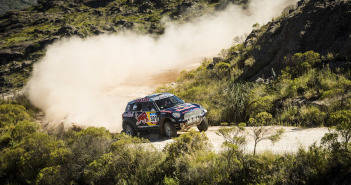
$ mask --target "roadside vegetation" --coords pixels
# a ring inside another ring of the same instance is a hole
[[[308,51],[304,53],[297,53],[289,57],[285,57],[286,68],[279,72],[279,75],[273,76],[266,79],[260,78],[254,82],[240,79],[241,75],[247,70],[245,66],[240,67],[239,62],[253,59],[242,59],[246,54],[241,55],[228,62],[217,62],[212,69],[208,68],[211,61],[206,61],[197,69],[187,72],[182,73],[175,86],[165,86],[161,87],[156,91],[165,92],[170,92],[189,102],[197,102],[208,109],[208,116],[209,120],[212,125],[218,125],[224,122],[237,124],[241,122],[247,122],[251,118],[262,112],[266,112],[272,115],[272,120],[269,124],[288,126],[318,127],[321,126],[336,126],[330,121],[331,115],[339,111],[351,109],[351,81],[350,70],[341,68],[330,69],[328,63],[334,60],[332,53],[324,56],[312,51]],[[238,45],[230,49],[235,51],[242,46]],[[231,54],[227,54],[225,58],[232,58]],[[223,59],[225,61],[229,59]]]
[[[139,138],[132,138],[124,134],[112,134],[104,128],[80,128],[74,127],[67,130],[58,128],[50,130],[44,130],[34,119],[32,113],[37,110],[26,106],[24,99],[15,101],[2,101],[0,107],[0,184],[200,184],[350,184],[351,151],[350,136],[351,111],[339,111],[333,114],[330,121],[335,126],[322,140],[322,146],[312,145],[306,150],[301,148],[297,153],[289,154],[274,154],[269,151],[255,154],[245,153],[242,148],[246,138],[244,134],[244,125],[224,127],[217,132],[225,138],[222,151],[218,153],[214,152],[208,138],[204,132],[191,131],[176,138],[161,151],[156,149],[152,145],[144,144],[149,141]],[[261,121],[267,120],[267,114],[261,114],[256,121],[262,117]]]

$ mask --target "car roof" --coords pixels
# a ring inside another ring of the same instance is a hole
[[[132,101],[128,102],[128,104],[130,104],[138,102],[151,102],[157,100],[163,99],[169,97],[174,96],[173,94],[169,93],[156,93],[158,94],[154,94],[146,96],[143,98],[139,98],[135,99]]]

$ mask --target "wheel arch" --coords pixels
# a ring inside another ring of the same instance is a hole
[[[160,130],[161,134],[162,134],[166,133],[164,131],[164,124],[168,121],[172,122],[172,121],[169,117],[165,117],[161,119],[159,125],[160,123]]]
[[[137,129],[135,125],[136,124],[133,124],[130,120],[124,119],[122,123],[122,127],[124,130],[123,126],[124,124],[128,124],[132,126],[132,127],[136,132]]]

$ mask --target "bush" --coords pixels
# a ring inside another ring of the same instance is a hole
[[[324,126],[327,116],[328,115],[324,112],[320,111],[320,109],[314,106],[304,106],[299,110],[301,118],[302,125],[305,126],[309,127]]]
[[[1,104],[0,107],[0,128],[1,128],[12,125],[16,125],[18,122],[27,120],[31,120],[31,118],[29,114],[26,111],[25,107],[21,106],[22,105],[6,104]]]
[[[284,58],[285,62],[288,66],[285,70],[285,72],[289,73],[293,79],[294,78],[295,78],[302,75],[312,69],[312,67],[314,67],[318,65],[322,61],[320,56],[319,54],[312,51],[308,51],[304,53],[297,53],[295,54],[291,57],[286,57]]]
[[[227,96],[227,104],[225,109],[223,112],[223,116],[224,120],[228,120],[235,122],[239,122],[246,121],[246,108],[248,107],[249,99],[248,97],[250,93],[252,88],[254,87],[253,84],[249,83],[235,83],[231,85],[230,85],[228,89]]]
[[[54,185],[65,184],[65,183],[61,177],[60,170],[61,170],[61,166],[59,165],[57,166],[47,167],[42,169],[39,173],[36,182],[36,184],[41,185],[45,185],[49,184]]]
[[[328,161],[326,152],[323,148],[319,147],[315,145],[310,146],[308,150],[300,149],[292,161],[293,163],[289,168],[285,168],[286,171],[282,173],[287,174],[287,184],[327,184],[328,182],[326,174],[326,170],[328,169]]]
[[[152,147],[142,144],[143,140],[133,139],[127,136],[123,135],[115,144],[114,142],[111,152],[102,155],[97,159],[93,161],[86,167],[84,171],[84,175],[85,183],[92,184],[119,184],[123,183],[132,184],[153,184],[157,179],[161,179],[162,175],[162,172],[157,171],[160,164],[164,159],[164,154]]]
[[[191,130],[191,131],[185,134],[183,134],[178,137],[174,139],[174,142],[167,144],[164,150],[166,152],[167,156],[167,160],[173,161],[178,157],[184,154],[190,154],[195,153],[198,151],[210,151],[212,148],[208,138],[204,132],[196,132],[195,130]]]
[[[39,131],[39,125],[36,123],[31,122],[27,120],[26,121],[22,121],[17,124],[11,131],[11,139],[15,142],[19,142],[21,141],[28,136]]]
[[[224,168],[219,168],[217,164],[221,162],[219,156],[213,152],[203,151],[199,151],[194,154],[185,154],[178,157],[175,161],[175,178],[179,180],[179,184],[196,184],[200,183],[205,184],[217,184],[221,182],[224,171],[225,172]]]

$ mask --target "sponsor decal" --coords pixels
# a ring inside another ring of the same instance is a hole
[[[124,114],[123,112],[123,117],[133,117],[134,116],[133,112],[125,112]]]
[[[175,111],[180,112],[185,110],[188,109],[196,107],[196,106],[190,104],[187,104],[180,106],[175,109]]]
[[[149,98],[142,98],[134,100],[136,102],[149,102]]]
[[[158,121],[157,113],[150,113],[149,116],[150,114],[150,119],[152,124],[156,124]]]
[[[172,111],[159,111],[162,113],[172,113]]]
[[[156,112],[144,112],[140,114],[141,115],[136,116],[137,121],[136,124],[137,126],[141,124],[147,124],[149,126],[154,126],[158,124],[158,119],[159,119]]]
[[[141,113],[138,117],[137,115],[137,119],[136,117],[137,121],[136,125],[143,124],[145,124],[149,122],[149,120],[148,116],[146,112]]]
[[[181,113],[183,114],[194,111],[199,109],[201,108],[196,108],[194,109],[187,110],[183,112]]]

